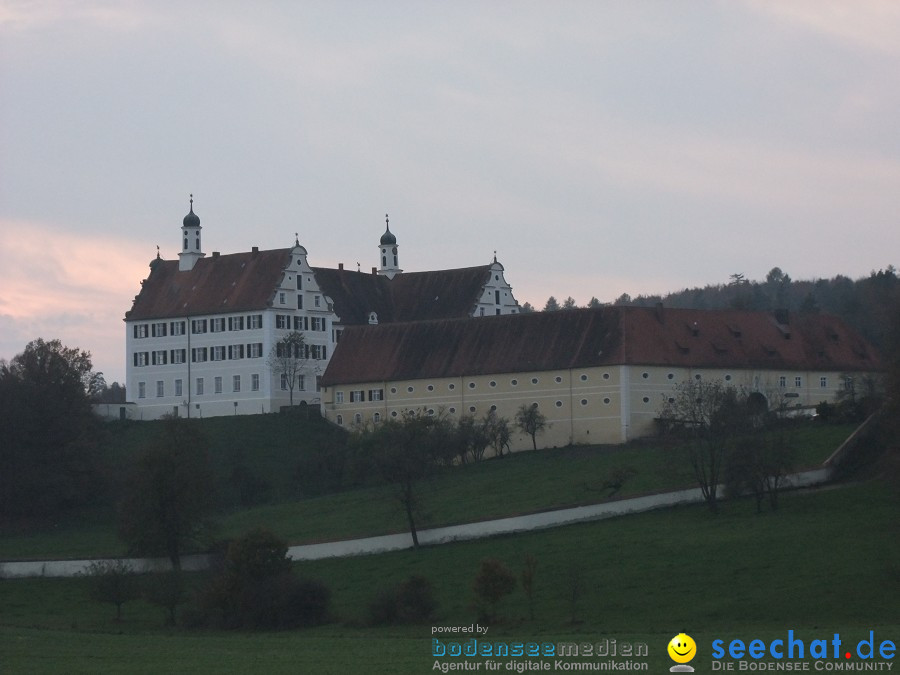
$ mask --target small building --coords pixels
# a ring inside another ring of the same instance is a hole
[[[150,271],[126,316],[126,384],[128,400],[135,404],[128,416],[137,419],[155,419],[167,414],[179,416],[209,416],[265,413],[279,410],[290,403],[320,404],[319,381],[346,326],[518,313],[519,308],[496,255],[490,264],[458,269],[406,273],[400,268],[397,240],[387,223],[378,243],[380,265],[367,272],[309,266],[307,250],[296,240],[291,248],[208,255],[203,252],[200,219],[193,211],[193,198],[189,213],[182,221],[179,260],[165,260],[158,254],[150,263]],[[304,335],[303,368],[290,377],[271,366],[269,358],[279,340],[296,330]]]
[[[452,319],[347,328],[322,379],[324,412],[328,419],[346,428],[391,418],[412,409],[480,417],[492,411],[512,421],[521,405],[537,405],[550,424],[537,441],[545,447],[593,443],[620,443],[655,432],[655,420],[677,384],[691,378],[718,379],[766,401],[769,407],[785,405],[800,410],[834,398],[850,377],[883,370],[877,350],[838,318],[824,315],[801,316],[730,310],[715,311],[616,306],[493,317],[480,320]],[[512,450],[530,449],[532,440],[518,433],[513,439]]]

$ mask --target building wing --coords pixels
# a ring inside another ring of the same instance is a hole
[[[130,311],[126,313],[126,320],[142,320],[266,309],[270,304],[276,288],[291,257],[291,249],[275,249],[206,257],[197,261],[191,270],[179,271],[179,262],[157,259],[152,262],[150,275],[145,279]]]

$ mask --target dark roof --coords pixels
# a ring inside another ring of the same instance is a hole
[[[313,268],[318,283],[323,293],[333,299],[335,311],[344,325],[368,324],[369,312],[376,311],[379,323],[385,323],[466,317],[470,316],[490,275],[490,265],[447,270],[400,273],[390,280],[384,276],[338,269]]]
[[[198,259],[191,271],[179,271],[179,261],[157,259],[152,262],[150,275],[143,283],[131,310],[125,314],[127,320],[139,320],[265,309],[270,305],[283,271],[290,259],[291,249],[271,250],[212,256]]]
[[[380,239],[380,245],[396,245],[397,242],[396,237],[394,234],[390,232],[388,224],[385,232]]]
[[[284,269],[289,263],[292,249],[271,250],[209,256],[199,259],[191,271],[179,271],[179,261],[157,259],[151,262],[151,270],[125,319],[138,320],[265,309],[270,306]],[[370,312],[376,311],[379,323],[469,317],[490,274],[490,265],[466,268],[397,274],[392,280],[380,275],[325,268],[312,268],[322,292],[333,300],[335,311],[344,325],[367,324]]]
[[[608,365],[630,365],[833,371],[876,371],[883,366],[874,348],[835,316],[815,315],[789,319],[790,323],[779,323],[772,314],[757,312],[696,310],[629,307],[598,308],[476,318],[351,327],[344,331],[322,380],[325,385],[529,371],[540,371]]]

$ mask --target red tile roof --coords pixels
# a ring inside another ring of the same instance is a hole
[[[150,272],[125,319],[143,320],[266,309],[270,306],[283,271],[290,261],[291,248],[204,257],[189,271],[179,271],[177,260],[153,260]],[[376,311],[380,323],[465,317],[470,315],[490,274],[490,265],[476,267],[400,274],[390,280],[383,276],[339,269],[313,268],[316,279],[323,293],[333,300],[335,311],[344,325],[367,324],[370,312]]]
[[[779,323],[772,314],[756,312],[623,307],[600,308],[489,317],[352,327],[345,330],[322,380],[325,385],[529,371],[541,371],[607,365],[655,365],[659,366],[828,371],[877,371],[883,367],[875,348],[836,317],[821,315],[788,318],[789,324]]]
[[[191,271],[179,271],[179,261],[155,259],[151,264],[151,274],[142,283],[142,288],[131,309],[126,315],[126,320],[141,320],[266,309],[270,305],[283,271],[290,259],[291,248],[204,257],[197,262]]]

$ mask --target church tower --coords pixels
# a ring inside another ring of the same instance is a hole
[[[378,274],[391,279],[396,275],[402,273],[399,265],[397,241],[395,235],[389,230],[389,218],[386,213],[386,232],[381,236],[379,245],[380,253],[380,265]]]
[[[190,204],[190,212],[183,218],[182,233],[182,239],[183,245],[181,253],[179,253],[179,271],[188,271],[192,270],[197,260],[205,256],[201,247],[201,232],[200,219],[193,211],[193,197],[191,193]]]

